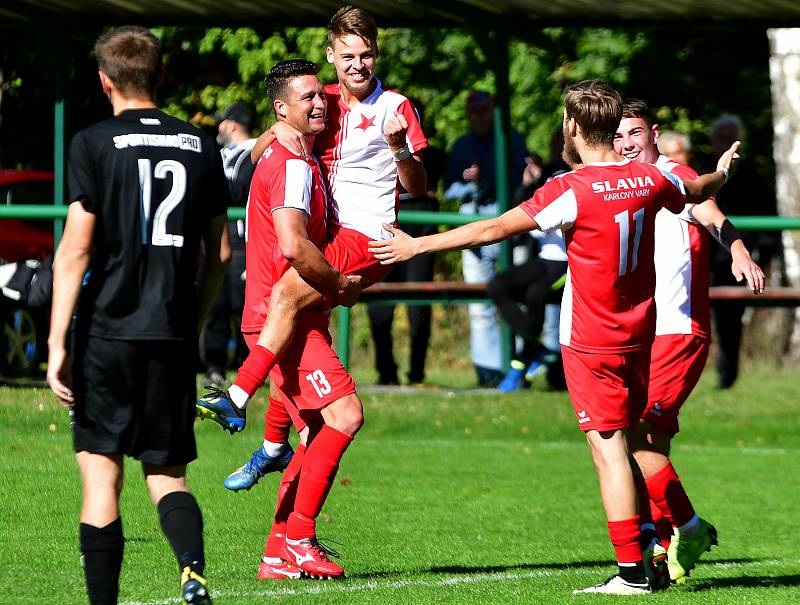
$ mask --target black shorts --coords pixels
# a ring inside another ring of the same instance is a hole
[[[143,462],[166,466],[187,464],[197,457],[193,427],[195,416],[195,344],[179,341],[125,341],[91,336],[76,340],[73,367],[75,401],[73,423],[74,450],[108,454],[126,454]]]

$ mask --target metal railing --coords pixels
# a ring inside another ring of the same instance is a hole
[[[453,227],[492,217],[490,215],[470,215],[453,212],[419,211],[400,211],[398,221],[404,224],[414,224],[435,225]],[[67,214],[68,206],[61,206],[29,204],[27,205],[0,205],[0,219],[7,218],[53,220],[63,220]],[[739,230],[800,230],[800,216],[731,216],[730,219]],[[337,351],[343,364],[348,368],[350,351],[351,309],[340,307],[338,311],[337,328]],[[487,302],[489,297],[473,297],[442,301],[429,301],[438,304],[465,304],[471,302]],[[231,219],[243,219],[245,215],[244,208],[229,208],[228,214]],[[379,304],[404,304],[409,300],[401,295],[395,298],[381,300]]]
[[[470,215],[453,212],[423,211],[400,211],[399,216],[399,222],[406,224],[421,224],[447,226],[458,226],[491,217],[493,215]],[[39,219],[43,220],[54,219],[65,219],[67,212],[68,206],[57,206],[41,204],[19,204],[17,205],[0,205],[0,218]],[[731,216],[730,219],[739,230],[767,230],[800,229],[800,216]],[[229,209],[228,214],[231,219],[243,219],[245,215],[244,208],[237,207]]]

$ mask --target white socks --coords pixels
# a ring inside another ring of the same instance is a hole
[[[245,409],[247,405],[250,398],[246,391],[239,387],[235,384],[232,384],[227,390],[233,403],[240,409]]]
[[[286,444],[285,442],[279,443],[272,442],[265,439],[263,442],[262,447],[267,455],[274,458],[282,453]]]

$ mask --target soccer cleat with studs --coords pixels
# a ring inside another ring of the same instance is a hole
[[[294,454],[293,448],[287,443],[283,452],[277,456],[271,457],[264,451],[263,446],[258,448],[253,454],[248,462],[230,474],[224,481],[224,488],[233,491],[248,490],[256,484],[260,478],[271,472],[282,471],[288,466]]]
[[[670,584],[670,576],[668,566],[667,550],[654,538],[643,552],[643,562],[647,579],[650,586],[653,591],[657,591],[666,590]]]
[[[329,556],[338,557],[338,553],[328,546],[322,543],[316,538],[309,538],[294,540],[287,538],[283,548],[283,558],[299,567],[303,571],[303,576],[312,579],[339,579],[344,577],[344,569],[330,560]]]
[[[675,529],[668,553],[669,557],[668,567],[671,581],[682,584],[695,566],[697,561],[704,552],[710,551],[712,546],[718,545],[717,532],[714,526],[701,518],[698,533],[692,536],[681,535],[679,529]]]
[[[204,420],[209,419],[217,423],[232,434],[244,430],[246,423],[246,409],[240,409],[233,403],[227,390],[210,386],[204,396],[196,401],[196,416]]]
[[[644,594],[651,594],[652,590],[647,582],[641,583],[634,583],[626,581],[619,575],[613,575],[604,582],[587,588],[574,590],[572,595],[592,593],[626,596]]]
[[[181,579],[181,587],[182,605],[213,605],[207,587],[207,580],[202,576],[191,568],[187,566],[183,568]]]

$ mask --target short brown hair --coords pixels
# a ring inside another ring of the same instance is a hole
[[[370,15],[365,11],[350,5],[346,5],[337,11],[332,18],[328,27],[328,43],[330,47],[333,47],[334,40],[349,35],[355,35],[359,37],[373,49],[377,55],[378,49],[377,42],[378,32],[377,25]]]
[[[314,63],[310,61],[299,59],[290,59],[278,63],[271,69],[265,80],[265,82],[271,103],[278,99],[285,101],[288,90],[289,83],[295,78],[305,75],[316,75],[319,70],[318,66]]]
[[[154,96],[161,68],[161,48],[159,40],[146,28],[137,26],[123,26],[102,35],[95,44],[94,51],[99,69],[107,74],[117,88],[124,94],[138,93]]]
[[[618,128],[622,113],[622,101],[618,92],[605,83],[599,80],[586,80],[567,87],[565,91],[564,102],[566,117],[575,119],[588,145],[612,148],[615,134]]]
[[[623,102],[622,111],[622,118],[637,118],[642,119],[647,123],[648,127],[653,127],[656,123],[655,117],[645,101],[637,98],[628,98]]]

